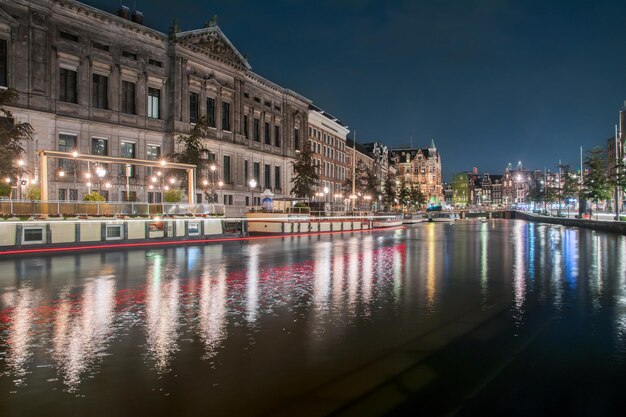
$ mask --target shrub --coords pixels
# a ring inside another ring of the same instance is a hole
[[[6,197],[10,196],[11,192],[11,186],[5,183],[5,182],[1,182],[3,183],[0,183],[0,196],[4,196]]]
[[[89,193],[84,195],[83,199],[84,201],[101,202],[105,202],[106,198],[103,196],[97,191],[93,191]]]
[[[29,187],[26,194],[26,198],[29,200],[41,200],[41,191],[39,187],[31,186],[33,187]]]
[[[170,203],[175,203],[180,202],[182,195],[182,194],[181,190],[168,190],[163,193],[163,197],[165,202]]]

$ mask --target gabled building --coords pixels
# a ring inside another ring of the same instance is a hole
[[[441,157],[432,139],[428,148],[417,148],[403,147],[392,149],[391,153],[393,162],[397,170],[397,177],[401,181],[412,186],[418,186],[427,197],[428,204],[434,205],[443,203],[444,199],[442,184]]]

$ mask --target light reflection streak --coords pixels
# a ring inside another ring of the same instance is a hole
[[[626,252],[626,236],[621,236],[617,239],[615,252],[617,258],[615,279],[616,279],[615,334],[616,332],[616,347],[618,354],[618,359],[622,364],[626,359],[626,258],[624,255]]]
[[[374,261],[373,252],[374,241],[372,236],[368,236],[363,239],[362,246],[362,270],[361,302],[364,307],[364,315],[369,315],[370,313],[369,305],[372,296],[373,266]],[[379,253],[383,253],[382,249]]]
[[[344,259],[345,256],[344,251],[344,246],[352,244],[350,242],[340,245],[336,245],[334,250],[333,257],[332,291],[332,302],[333,310],[336,310],[340,306],[344,293],[344,285],[345,269],[346,265]]]
[[[179,348],[177,343],[179,320],[180,296],[180,285],[178,277],[167,278],[164,274],[161,267],[161,257],[155,258],[152,274],[149,274],[145,303],[146,313],[146,326],[148,350],[154,361],[157,372],[162,373],[167,371],[172,355]]]
[[[523,230],[526,224],[522,223],[515,223],[512,236],[513,240],[513,258],[514,256],[513,271],[514,299],[515,319],[516,325],[520,327],[523,322],[524,305],[526,294],[526,286],[524,274],[524,241]]]
[[[216,271],[213,270],[205,271],[201,278],[201,286],[199,294],[199,329],[200,337],[204,344],[205,348],[205,360],[215,356],[220,345],[226,337],[226,320],[227,286],[226,273],[222,264]]]
[[[327,310],[328,306],[328,299],[330,291],[331,281],[333,277],[331,266],[331,254],[332,246],[331,242],[320,242],[316,247],[315,255],[314,272],[313,302],[316,308],[323,311]]]
[[[551,229],[551,251],[552,255],[551,260],[551,283],[553,292],[552,303],[557,311],[561,310],[563,294],[562,285],[562,261],[562,239],[561,241],[562,227]]]
[[[488,293],[488,227],[487,223],[481,223],[480,238],[481,262],[481,275],[480,279],[481,285],[481,293],[483,304],[483,306],[486,302]]]
[[[348,275],[348,283],[347,288],[348,302],[347,309],[348,307],[348,312],[352,317],[356,312],[356,302],[358,293],[359,275],[359,252],[356,250],[352,250],[349,255],[347,277]]]
[[[32,343],[33,309],[37,302],[38,297],[37,292],[33,290],[30,284],[24,284],[16,291],[12,291],[10,296],[3,297],[6,304],[11,305],[12,309],[9,318],[10,326],[9,324],[7,343],[8,349],[6,361],[8,367],[15,378],[14,382],[17,387],[25,384],[25,377],[27,373],[27,368],[28,362],[32,356]]]
[[[428,228],[427,239],[428,246],[427,247],[427,260],[426,283],[428,305],[432,312],[432,310],[434,303],[436,291],[436,279],[435,266],[436,258],[435,235],[435,224],[430,224]]]
[[[112,333],[112,326],[114,315],[116,282],[113,276],[107,275],[87,280],[83,286],[79,299],[75,301],[68,288],[61,293],[59,305],[54,324],[54,351],[53,356],[57,364],[61,375],[70,392],[76,391],[84,373],[93,368],[100,359],[105,355],[108,341]]]
[[[259,262],[260,244],[253,244],[248,247],[248,255],[249,261],[246,270],[247,279],[246,280],[246,320],[251,324],[256,322],[259,305],[259,296],[258,292],[259,280]]]

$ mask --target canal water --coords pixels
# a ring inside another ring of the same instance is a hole
[[[419,415],[623,415],[626,362],[626,236],[514,220],[466,221],[449,224],[422,224],[400,230],[228,242],[223,244],[33,257],[0,261],[0,416],[185,416],[310,415],[349,412],[352,405],[369,401],[381,408],[367,408],[372,414]],[[379,360],[410,350],[416,365],[382,367]],[[396,378],[413,369],[424,377],[419,384],[401,386]],[[322,392],[338,394],[330,408],[319,407]],[[357,371],[370,375],[346,384]],[[369,378],[375,382],[360,391],[357,386]],[[377,397],[377,388],[389,386],[388,394]]]

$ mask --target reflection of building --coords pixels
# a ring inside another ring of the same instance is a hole
[[[397,170],[399,179],[414,186],[419,186],[420,190],[426,195],[430,204],[441,203],[443,200],[442,177],[441,170],[441,157],[435,146],[434,141],[431,140],[429,147],[424,149],[418,148],[398,148],[392,150],[392,159]]]
[[[351,149],[346,149],[346,137],[349,132],[348,128],[338,119],[326,112],[310,104],[308,118],[309,122],[308,133],[308,137],[309,145],[314,154],[313,156],[319,168],[320,182],[320,186],[317,192],[322,192],[325,187],[328,187],[330,196],[325,197],[328,199],[334,199],[333,195],[342,193],[342,183],[351,175],[349,169],[347,153],[351,153]]]
[[[188,132],[201,116],[207,116],[210,129],[205,143],[216,163],[220,179],[224,184],[220,200],[227,205],[249,203],[249,179],[256,178],[258,185],[257,192],[268,188],[279,197],[287,193],[290,173],[289,163],[303,144],[310,101],[255,74],[248,63],[214,22],[201,29],[181,32],[173,26],[170,35],[143,26],[143,14],[121,7],[117,16],[74,1],[22,0],[0,1],[0,84],[17,89],[21,100],[13,110],[18,120],[31,123],[35,131],[34,141],[25,144],[27,165],[31,172],[36,173],[36,151],[40,149],[65,151],[121,157],[128,159],[159,159],[177,150],[175,135]],[[149,195],[150,169],[132,165],[127,171],[122,164],[107,169],[107,181],[113,183],[109,198],[115,200],[126,197],[159,202],[161,196]],[[87,190],[85,179],[89,169],[87,163],[54,161],[49,174],[51,199],[79,199]],[[198,178],[211,180],[211,172],[198,172]],[[202,197],[202,189],[196,189],[197,197]],[[126,194],[127,175],[130,193]]]

